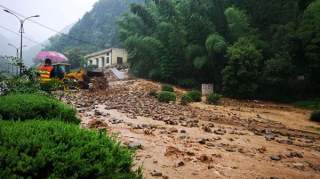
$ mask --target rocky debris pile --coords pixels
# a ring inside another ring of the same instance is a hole
[[[130,118],[135,119],[139,116],[151,118],[154,120],[163,121],[167,124],[173,126],[178,125],[191,128],[200,127],[207,133],[211,133],[222,136],[228,132],[225,129],[216,128],[214,124],[220,123],[237,126],[237,129],[229,131],[230,134],[241,135],[247,135],[238,128],[247,129],[253,132],[254,134],[264,136],[267,141],[275,141],[281,143],[291,144],[306,147],[313,148],[320,151],[315,142],[319,139],[319,135],[315,135],[300,131],[286,128],[286,127],[278,122],[265,119],[262,120],[261,117],[244,118],[233,112],[224,113],[220,111],[215,112],[211,110],[201,109],[196,107],[179,105],[174,103],[170,104],[166,103],[161,103],[154,97],[149,95],[150,91],[156,91],[160,90],[160,85],[142,80],[132,80],[130,81],[113,82],[116,84],[110,86],[110,90],[104,93],[100,92],[90,93],[83,92],[75,96],[68,96],[66,100],[70,102],[75,106],[83,111],[86,109],[94,109],[96,105],[104,105],[106,110],[116,109],[120,112],[124,113]],[[111,123],[121,123],[121,121],[111,121]],[[146,134],[152,134],[150,132],[146,131]]]
[[[90,81],[92,85],[91,87],[90,87],[92,91],[107,90],[109,86],[107,77],[105,76],[101,76],[103,77],[92,77]]]

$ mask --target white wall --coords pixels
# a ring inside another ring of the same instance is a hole
[[[117,63],[117,58],[119,57],[123,58],[123,63],[127,63],[128,54],[127,54],[126,50],[122,49],[114,48],[109,52],[105,52],[107,53],[102,54],[92,57],[88,58],[87,61],[87,65],[90,65],[90,60],[92,61],[92,65],[97,65],[99,69],[100,68],[105,67],[112,65],[116,65]],[[103,67],[102,57],[103,58],[104,58],[105,63]],[[109,57],[109,61],[107,64],[107,60]],[[98,58],[98,62],[97,64],[97,60]]]

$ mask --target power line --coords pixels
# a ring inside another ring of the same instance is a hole
[[[31,19],[28,19],[28,21],[29,21],[40,26],[40,27],[44,28],[61,35],[71,39],[74,40],[84,43],[90,44],[99,48],[102,48],[94,43],[90,42],[80,39],[74,37],[68,34],[63,33],[60,31],[54,29],[48,26]],[[8,8],[9,7],[3,6],[5,5],[0,5],[0,7],[1,7],[10,11],[16,14],[21,17],[25,18],[27,17],[18,12]]]
[[[20,34],[16,32],[15,31],[8,28],[0,25],[0,28],[5,30],[18,36],[20,36]],[[32,42],[36,44],[39,44],[44,47],[46,46],[44,45],[43,44],[28,37],[24,36],[23,37],[23,38]]]

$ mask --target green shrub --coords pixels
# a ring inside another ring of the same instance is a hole
[[[161,102],[167,102],[167,103],[171,101],[176,101],[176,94],[172,92],[164,91],[160,91],[162,92],[159,92],[157,97],[160,103]]]
[[[218,103],[222,96],[220,94],[214,93],[212,93],[208,95],[207,99],[207,103],[210,104],[218,104]]]
[[[0,178],[141,178],[139,173],[130,170],[133,165],[132,152],[125,148],[120,146],[118,142],[102,133],[81,129],[76,124],[66,124],[60,121],[38,121],[32,120],[27,122],[0,121]]]
[[[12,78],[13,79],[9,79],[6,81],[7,89],[8,87],[7,93],[35,93],[40,91],[40,83],[37,81],[30,80],[28,76],[24,75],[24,76]]]
[[[79,119],[77,119],[75,110],[61,102],[51,97],[38,94],[8,94],[10,95],[0,97],[0,113],[4,120],[16,120],[39,119],[48,119],[53,118],[62,120],[68,122],[72,122],[79,123]]]
[[[181,104],[183,105],[187,105],[187,104],[192,102],[193,101],[191,97],[189,95],[185,94],[181,97]]]
[[[320,122],[320,111],[314,111],[311,115],[310,119],[313,121],[318,122]]]
[[[187,92],[187,95],[191,98],[193,102],[201,102],[202,100],[201,99],[202,95],[200,91],[195,90]]]
[[[56,90],[63,89],[63,82],[59,80],[55,79],[53,79],[49,81],[44,83],[41,83],[41,90],[48,92],[54,91]]]
[[[172,86],[170,85],[162,85],[162,91],[173,92],[174,92],[174,90]]]

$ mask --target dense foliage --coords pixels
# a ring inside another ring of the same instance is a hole
[[[192,102],[200,102],[203,100],[201,99],[202,95],[201,92],[196,90],[191,90],[193,91],[189,91],[185,94],[188,96],[192,99]]]
[[[208,95],[207,98],[207,103],[210,104],[218,104],[222,96],[220,94],[214,93],[212,93]]]
[[[61,120],[67,122],[80,123],[79,119],[76,116],[76,111],[70,107],[62,103],[54,98],[38,94],[11,94],[0,97],[0,116],[5,120],[20,120],[22,121],[32,119],[56,119]]]
[[[313,121],[320,122],[320,111],[316,111],[312,112],[310,119]]]
[[[174,88],[170,85],[164,84],[166,85],[162,85],[162,91],[174,92]]]
[[[164,102],[169,103],[171,101],[176,101],[176,94],[172,92],[164,91],[159,92],[157,95],[157,99],[158,97],[159,102]]]
[[[36,121],[16,122],[0,121],[0,178],[110,178],[114,179],[123,178],[141,178],[138,173],[131,171],[133,164],[132,154],[128,149],[121,147],[119,143],[108,137],[103,133],[99,134],[98,132],[80,129],[78,125],[67,124],[57,121]]]
[[[184,94],[181,98],[181,104],[183,105],[187,105],[189,103],[193,102],[192,98],[187,94]]]
[[[186,84],[214,83],[215,91],[224,93],[229,96],[240,98],[263,98],[276,99],[310,97],[315,96],[320,89],[320,0],[295,0],[287,1],[271,0],[267,1],[261,0],[205,0],[201,1],[189,0],[146,0],[146,4],[131,4],[129,13],[124,14],[119,22],[119,37],[128,51],[131,70],[136,76],[178,84]]]

